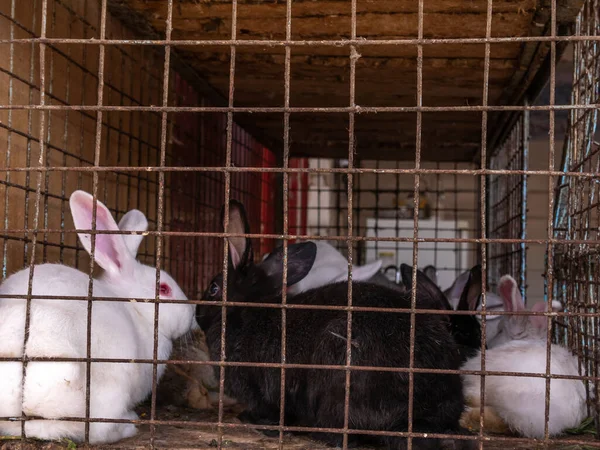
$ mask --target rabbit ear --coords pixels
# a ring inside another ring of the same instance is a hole
[[[530,321],[533,326],[542,330],[547,330],[547,320],[545,316],[529,316]],[[540,301],[535,303],[531,309],[532,312],[543,312],[547,311],[547,303],[544,301]],[[562,304],[558,301],[552,301],[552,312],[558,312],[562,310]]]
[[[288,245],[287,262],[287,287],[291,286],[299,282],[307,276],[313,266],[316,257],[317,247],[314,242],[307,242],[297,243]],[[259,265],[273,282],[278,291],[281,287],[283,278],[283,247],[278,247]]]
[[[403,285],[408,289],[412,289],[412,266],[410,266],[406,264],[401,264],[400,269],[401,277]],[[418,279],[418,275],[417,273],[417,277]]]
[[[452,309],[445,295],[433,281],[421,271],[417,269],[417,297],[423,296],[433,300],[438,304],[440,308],[448,310]],[[408,289],[412,289],[412,267],[405,264],[401,264],[400,269],[403,284]]]
[[[509,275],[504,275],[500,280],[498,286],[498,292],[504,303],[505,311],[524,311],[525,309],[524,303],[515,279]]]
[[[94,253],[94,259],[109,275],[117,275],[123,273],[135,260],[124,241],[122,235],[114,234],[96,234]],[[70,208],[76,229],[85,230],[92,230],[93,198],[89,193],[82,191],[75,191],[70,198]],[[101,202],[97,200],[96,207],[96,231],[120,231],[110,212]],[[78,233],[79,238],[86,251],[91,254],[91,234]]]
[[[461,296],[471,276],[471,271],[466,271],[461,274],[454,282],[451,287],[445,290],[444,293],[449,300],[454,299],[459,299]]]
[[[437,285],[438,284],[437,277],[437,269],[432,265],[428,265],[423,269],[423,273],[434,283]]]
[[[228,237],[229,247],[229,258],[233,268],[244,267],[253,260],[253,252],[250,238],[240,237]],[[229,220],[227,229],[225,229],[224,216],[224,207],[221,216],[225,233],[240,234],[250,234],[250,227],[243,204],[235,200],[230,200],[229,207]]]
[[[475,265],[468,273],[469,275],[462,291],[459,302],[457,306],[457,310],[466,311],[475,311],[477,308],[481,298],[482,280],[482,273],[480,265]]]
[[[378,272],[382,265],[383,261],[381,260],[374,261],[375,262],[361,266],[357,266],[352,268],[352,277],[354,281],[364,281],[368,280],[374,276]],[[340,281],[347,280],[347,274],[337,280]]]
[[[118,226],[121,231],[130,231],[145,232],[148,228],[148,222],[146,217],[140,210],[133,209],[125,214],[120,221]],[[144,237],[141,233],[136,235],[122,235],[122,236],[129,251],[134,257],[136,256],[140,245]]]

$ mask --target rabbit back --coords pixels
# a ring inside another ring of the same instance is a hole
[[[545,422],[545,407],[546,379],[537,377],[487,376],[485,382],[485,405],[493,407],[510,428],[527,437],[543,438]],[[581,380],[563,379],[550,379],[550,413],[548,426],[550,435],[557,435],[567,428],[578,426],[586,415],[586,396],[584,384]],[[544,341],[533,342],[528,340],[510,342],[486,351],[486,370],[525,373],[546,373],[546,346]],[[576,360],[567,348],[552,344],[551,349],[551,375],[560,375],[579,376]],[[478,375],[464,375],[465,396],[479,405],[481,381]],[[463,365],[464,370],[481,370],[481,355],[479,353]]]
[[[6,357],[22,357],[24,353],[29,357],[86,358],[86,354],[88,301],[83,300],[31,299],[30,326],[25,351],[23,350],[26,303],[24,299],[2,298],[0,302],[0,340],[5,343],[0,350],[0,355]],[[0,362],[0,378],[7,381],[0,388],[0,416],[19,416],[23,412],[28,415],[48,418],[85,416],[86,367],[84,362],[64,362],[32,361],[27,364],[24,386],[22,382],[22,364],[18,362]],[[152,357],[152,335],[144,336],[143,328],[135,326],[129,302],[94,301],[92,309],[91,358],[139,359]],[[146,397],[152,378],[152,366],[145,364],[113,363],[92,363],[91,368],[92,381],[90,400],[91,417],[121,417],[136,404]],[[62,296],[87,296],[89,276],[69,267],[53,264],[35,266],[32,287],[32,295]],[[40,420],[26,422],[26,434],[44,439],[83,438],[84,423]],[[135,434],[135,428],[132,424],[92,424],[90,439],[106,442]],[[0,287],[0,294],[27,295],[29,268],[10,276]],[[115,297],[115,293],[102,283],[94,281],[94,297]],[[0,433],[12,434],[15,423],[1,422]],[[162,338],[159,347],[163,358],[170,352],[169,341]],[[106,425],[111,425],[118,430],[106,430]],[[159,377],[164,369],[159,365]],[[19,428],[15,431],[20,435],[20,424],[16,424]]]
[[[408,421],[409,376],[407,372],[353,371],[351,375],[350,427],[374,430],[406,430]],[[286,373],[286,422],[323,427],[344,427],[345,372],[341,370],[287,368]],[[289,364],[346,365],[347,312],[341,311],[290,309],[287,313],[286,359]],[[357,312],[352,313],[352,366],[409,367],[410,343],[410,313]],[[281,362],[281,310],[233,307],[227,318],[226,350],[228,362]],[[457,431],[459,418],[463,409],[462,385],[459,375],[414,373],[414,427],[422,430]],[[226,392],[248,405],[249,409],[275,423],[279,423],[280,368],[234,367],[226,368]],[[440,369],[457,369],[460,361],[459,353],[449,331],[446,319],[441,316],[416,314],[414,367]],[[353,283],[353,305],[402,308],[410,307],[410,297],[384,287],[367,283]],[[291,297],[289,303],[341,306],[347,304],[347,283],[337,283]],[[220,352],[220,320],[215,320],[206,334],[212,357],[217,359]]]

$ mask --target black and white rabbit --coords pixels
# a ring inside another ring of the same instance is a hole
[[[404,372],[358,370],[351,373],[349,429],[407,431],[408,421],[409,375]],[[285,425],[338,428],[344,427],[345,370],[286,368]],[[314,310],[297,308],[287,310],[286,363],[345,366],[347,350],[347,312],[342,310]],[[356,312],[352,313],[352,366],[409,367],[410,341],[410,313]],[[281,363],[281,308],[227,307],[227,324],[225,350],[227,362]],[[227,301],[242,302],[281,303],[283,260],[282,250],[274,252],[260,264],[253,264],[250,239],[230,238]],[[427,433],[460,433],[459,419],[464,407],[460,376],[451,374],[414,373],[413,431]],[[225,392],[247,405],[246,418],[261,424],[279,424],[281,369],[277,368],[227,366],[225,376]],[[460,351],[451,335],[446,316],[416,314],[414,367],[425,369],[459,369]],[[408,308],[411,303],[410,294],[369,283],[353,283],[353,305],[389,308]],[[348,283],[342,281],[287,298],[289,304],[346,306],[348,299]],[[317,251],[313,242],[288,245],[287,270],[288,287],[302,279],[311,269]],[[221,306],[198,305],[197,318],[206,335],[211,358],[218,361],[221,350]],[[436,439],[414,438],[415,449],[471,448],[471,442],[454,439]],[[231,201],[228,233],[249,233],[249,228],[244,209],[240,203]],[[427,309],[443,300],[431,297],[432,291],[418,284],[417,301]],[[224,276],[217,275],[204,295],[207,300],[221,299]],[[406,438],[382,436],[378,439],[392,449],[406,449]],[[331,444],[341,444],[342,434],[313,434]]]

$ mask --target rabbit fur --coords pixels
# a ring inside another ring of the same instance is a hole
[[[500,296],[492,292],[486,292],[486,310],[488,314],[486,314],[486,344],[489,346],[496,338],[499,332],[500,319],[504,316],[491,314],[488,312],[500,311],[504,310],[504,302]],[[470,271],[465,271],[455,280],[451,287],[445,290],[444,293],[453,309],[457,310],[461,297],[470,276]],[[481,287],[480,285],[479,290],[478,298],[475,302],[471,301],[470,310],[482,311],[482,306]],[[482,322],[482,316],[478,315],[476,316],[480,323]]]
[[[84,418],[86,410],[86,362],[31,361],[26,365],[24,381],[22,362],[0,362],[0,417],[20,417],[22,413],[43,418],[25,422],[25,436],[48,440],[67,438],[76,441],[84,441],[84,423],[51,419],[70,417]],[[0,357],[51,357],[86,358],[88,300],[31,299],[29,333],[24,346],[26,303],[24,299],[0,298]],[[92,306],[90,358],[152,359],[154,344],[154,303],[134,302],[95,301]],[[92,280],[93,297],[122,298],[155,298],[156,269],[137,262],[135,256],[144,235],[96,234],[94,261],[105,270],[101,276]],[[90,418],[138,419],[133,407],[146,398],[151,391],[153,370],[151,364],[97,362],[91,364]],[[38,296],[88,296],[89,275],[73,268],[57,264],[34,265],[32,294]],[[167,359],[171,353],[172,341],[197,326],[194,317],[194,305],[167,303],[159,305],[158,359]],[[110,443],[136,434],[136,427],[131,423],[90,423],[90,443]],[[92,229],[93,197],[86,192],[76,191],[70,196],[70,206],[75,227],[80,230]],[[9,276],[0,287],[0,295],[27,295],[30,272],[28,268]],[[168,274],[160,271],[161,300],[186,300],[185,294]],[[126,214],[120,225],[122,229],[144,232],[149,224],[142,212],[134,210]],[[98,200],[96,216],[96,230],[120,230],[108,209]],[[0,435],[21,435],[21,422],[4,422],[0,423]],[[87,252],[91,253],[91,235],[79,232],[79,239]],[[158,365],[158,378],[163,374],[164,365]]]
[[[482,345],[481,329],[477,318],[473,315],[449,315],[450,329],[455,341],[458,346],[462,362],[473,356]],[[467,311],[476,309],[481,296],[482,277],[481,266],[476,265],[469,271],[465,281],[462,285],[463,290],[455,309],[459,311]],[[453,309],[446,296],[440,290],[431,277],[417,269],[417,289],[430,290],[430,297],[440,299],[437,309],[449,311]],[[402,283],[407,289],[412,289],[412,278],[413,268],[403,263],[400,268]]]
[[[286,372],[285,411],[285,425],[316,427],[344,427],[345,372],[341,370],[295,369],[287,368]],[[375,430],[402,431],[407,429],[408,377],[407,373],[356,371],[351,374],[349,423],[351,428]],[[345,365],[347,344],[347,312],[290,308],[287,312],[286,362],[294,364]],[[354,312],[352,316],[352,365],[360,366],[408,367],[409,358],[410,314],[394,313]],[[281,309],[236,306],[227,308],[227,327],[225,349],[228,362],[281,362]],[[229,238],[228,301],[281,303],[283,253],[276,250],[260,264],[253,264],[250,239]],[[460,432],[459,418],[464,408],[460,375],[418,373],[414,375],[414,393],[413,430],[425,432]],[[247,407],[243,419],[256,424],[279,424],[280,379],[281,369],[229,366],[225,369],[225,392],[243,402]],[[456,369],[460,366],[459,352],[450,333],[447,318],[442,315],[416,314],[414,363],[417,368]],[[410,307],[410,295],[378,285],[367,283],[353,283],[353,302],[354,306]],[[346,305],[348,300],[348,282],[339,282],[288,297],[288,303],[310,305]],[[310,270],[318,250],[314,242],[288,245],[287,266],[288,287],[303,279]],[[221,306],[200,305],[197,309],[198,322],[206,334],[211,357],[219,360],[221,348]],[[249,233],[249,225],[242,205],[232,200],[229,207],[230,215],[228,233]],[[413,444],[415,449],[471,448],[471,442],[452,439],[442,440],[415,438]],[[218,274],[209,286],[204,298],[214,300],[222,298],[223,274]],[[430,297],[430,290],[417,290],[418,302],[427,308],[434,307],[442,300]],[[406,438],[380,437],[381,441],[392,449],[406,449]],[[334,444],[341,444],[341,435],[313,433],[313,437]]]
[[[502,419],[508,428],[526,437],[543,439],[545,430],[545,402],[546,382],[544,378],[500,376],[489,375],[485,380],[485,405],[486,410]],[[496,340],[490,344],[485,354],[485,370],[492,371],[546,374],[546,351],[547,317],[522,315],[516,316],[503,315],[499,325],[499,333]],[[578,426],[586,416],[586,391],[584,383],[580,380],[570,379],[550,379],[550,413],[548,425],[548,431],[551,436],[560,434],[567,428]],[[464,375],[464,390],[469,406],[462,420],[463,425],[470,428],[478,428],[481,399],[481,379],[479,375]],[[550,371],[551,375],[579,376],[577,360],[567,348],[556,344],[551,344],[551,356]],[[500,280],[498,290],[503,300],[506,311],[524,311],[525,307],[516,282],[511,276],[505,275]],[[478,353],[464,364],[463,370],[481,370],[481,354]],[[545,311],[545,302],[540,302],[531,309],[537,311]],[[560,308],[560,302],[553,302],[554,311]]]
[[[288,294],[293,295],[332,283],[348,280],[348,259],[344,256],[328,242],[319,240],[320,241],[307,241],[312,242],[316,245],[317,251],[315,261],[312,267],[306,276],[294,285],[288,287]],[[382,264],[381,260],[376,261],[362,266],[352,265],[352,277],[353,281],[363,281],[368,280],[378,273]],[[266,254],[263,260],[269,256]]]

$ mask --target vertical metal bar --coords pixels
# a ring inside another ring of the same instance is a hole
[[[15,44],[11,42],[9,47],[9,72],[10,74],[8,82],[8,104],[12,106],[13,102],[14,92],[14,65]],[[6,183],[4,199],[4,230],[9,230],[10,195],[11,171],[6,171]],[[7,122],[8,126],[7,135],[6,162],[6,168],[11,167],[12,136],[13,124],[13,110],[9,108],[8,113]],[[3,251],[2,274],[1,279],[4,280],[8,274],[8,239],[3,239]],[[11,0],[10,25],[10,39],[11,41],[15,38],[16,0]]]
[[[530,110],[524,110],[521,121],[522,125],[521,134],[521,170],[527,171],[529,168],[529,142]],[[524,174],[522,177],[521,188],[521,194],[522,198],[521,205],[521,233],[520,238],[524,241],[527,237],[528,181],[528,175]],[[520,282],[522,297],[526,305],[527,269],[527,246],[525,242],[520,242]],[[525,99],[525,107],[529,104]]]
[[[482,272],[482,285],[481,290],[482,300],[481,304],[483,313],[481,327],[481,370],[485,372],[486,334],[486,314],[487,268],[487,249],[485,245],[481,245]],[[484,65],[484,73],[482,103],[483,106],[487,106],[489,98],[489,80],[491,49],[489,42],[485,42]],[[482,238],[486,239],[486,217],[487,211],[485,206],[487,190],[487,179],[483,174],[480,178],[480,194],[481,214],[480,218],[481,222]],[[480,164],[482,168],[487,168],[487,134],[488,116],[486,111],[482,111],[481,150],[481,160]],[[483,450],[484,411],[485,399],[485,376],[481,375],[481,393],[479,443],[480,450]],[[493,0],[487,0],[486,15],[486,37],[488,40],[491,36],[493,11]]]
[[[46,172],[44,179],[44,190],[45,194],[43,198],[43,209],[44,213],[43,218],[44,228],[49,229],[48,207],[50,188],[50,172]],[[46,135],[40,135],[40,141],[46,139],[46,164],[49,164],[52,148],[51,144],[52,134],[52,111],[48,111],[47,114],[48,115],[46,131]],[[49,84],[48,89],[49,97],[51,100],[54,89],[53,90],[54,68],[54,51],[50,51],[49,66],[50,71],[49,76]],[[48,233],[43,233],[42,252],[42,262],[46,263],[48,256]],[[56,4],[53,1],[52,8],[51,33],[53,37],[55,33],[56,19]]]
[[[158,359],[160,295],[160,284],[161,260],[163,244],[164,201],[165,191],[165,172],[161,169],[158,174],[159,183],[158,188],[157,234],[155,243],[156,245],[155,251],[156,256],[155,261],[156,274],[155,285],[155,298],[153,346],[153,361],[151,407],[150,420],[154,421],[156,417],[156,394],[158,378]],[[167,43],[164,48],[164,65],[163,69],[162,102],[162,106],[168,106],[170,85],[170,68],[171,46]],[[160,156],[159,167],[163,169],[165,166],[166,157],[168,114],[165,110],[161,115],[160,146]],[[165,37],[167,42],[171,41],[172,26],[173,18],[173,0],[168,0],[167,7],[167,13]],[[150,447],[154,449],[155,441],[156,426],[151,424],[150,429],[151,433],[150,440]]]
[[[437,239],[439,235],[439,210],[440,204],[439,200],[440,194],[440,176],[438,173],[435,177],[435,192],[436,200],[435,207],[433,213],[435,218],[434,221],[434,237]],[[437,271],[438,267],[438,241],[434,242],[433,257],[433,264]],[[464,244],[457,244],[457,246],[460,250]],[[440,167],[440,162],[436,163],[436,168],[439,169]],[[433,192],[428,195],[432,196]],[[462,250],[460,253],[462,257]],[[462,270],[462,267],[459,268]]]
[[[408,432],[413,433],[414,393],[414,363],[416,323],[416,317],[415,313],[416,305],[418,254],[418,244],[417,240],[419,231],[420,176],[417,172],[414,176],[413,232],[413,250],[412,263],[413,267],[411,283],[413,287],[411,291],[410,333],[409,376],[408,413]],[[419,108],[423,106],[423,46],[420,42],[417,46],[417,93],[416,106]],[[416,117],[415,169],[419,170],[421,166],[422,134],[422,111],[417,109]],[[422,41],[424,32],[424,0],[419,0],[418,5],[418,39]],[[409,435],[407,442],[407,449],[412,450],[413,446],[413,438]]]
[[[34,99],[35,65],[35,42],[32,42],[30,49],[30,62],[29,83],[29,104],[34,104]],[[32,137],[33,135],[33,111],[29,110],[27,114],[28,118],[27,133],[27,143],[26,164],[27,168],[31,166]],[[29,215],[30,179],[31,175],[28,170],[25,174],[25,188],[24,215],[23,225],[26,230],[29,226]],[[28,252],[29,246],[28,239],[25,239],[23,257],[23,264],[27,265]],[[32,20],[32,29],[34,33],[37,25],[37,14],[34,14]],[[38,0],[34,0],[33,11],[38,11]],[[42,18],[43,24],[45,24],[45,18]],[[40,118],[43,114],[43,111],[40,111]],[[40,76],[42,73],[42,69],[40,66]],[[40,44],[40,53],[42,48]],[[42,135],[39,139],[43,139]],[[46,4],[46,11],[47,9],[47,1]]]
[[[360,174],[357,174],[355,192],[356,190],[356,198],[353,203],[357,205],[353,209],[353,215],[355,210],[356,212],[357,233],[360,237],[361,233],[361,183],[361,178]],[[353,247],[355,252],[355,262],[359,265],[364,264],[360,250],[360,244],[357,240],[357,242],[353,242]],[[356,158],[355,165],[359,168],[361,167],[361,163],[360,159]]]
[[[85,120],[86,118],[84,114],[80,113],[79,116],[80,120],[79,127],[80,131],[78,151],[79,163],[81,166],[83,159],[83,153],[85,145]],[[89,83],[87,81],[88,75],[88,71],[83,71],[82,78],[81,93],[81,97],[80,101],[82,105],[86,103],[86,88]],[[82,246],[76,240],[75,263],[75,267],[79,269],[79,263]],[[83,52],[82,59],[82,65],[86,68],[87,62],[87,46],[84,45],[82,51]],[[82,189],[83,173],[78,171],[77,184],[77,189]],[[84,2],[83,7],[83,13],[84,17],[87,16],[88,8],[88,2]],[[87,33],[88,27],[83,27],[83,38],[87,38]],[[93,234],[90,238],[94,239]]]
[[[93,292],[93,277],[96,235],[97,202],[98,196],[98,172],[94,170],[92,192],[93,200],[91,245],[89,271],[87,317],[86,350],[86,358],[88,358],[86,365],[85,412],[85,443],[89,443],[90,413],[91,377],[91,346],[92,338],[91,334],[92,322]],[[105,48],[105,44],[99,44],[98,74],[97,97],[97,106],[100,108],[103,104],[104,82]],[[94,159],[94,167],[100,167],[102,129],[102,122],[103,114],[102,110],[98,110],[96,120]],[[100,14],[100,40],[105,40],[106,34],[107,0],[102,0]]]
[[[287,303],[287,287],[288,253],[288,240],[284,237],[283,245],[282,303],[281,316],[282,325],[281,336],[281,362],[283,365],[287,361],[286,354],[287,326],[287,311],[285,307]],[[279,449],[284,450],[283,441],[284,433],[283,429],[285,418],[285,392],[286,388],[285,377],[285,368],[281,367],[280,394],[279,441],[278,443]],[[286,109],[290,107],[291,52],[291,46],[285,46],[284,85],[284,105]],[[287,237],[289,230],[289,175],[286,171],[283,175],[283,235]],[[290,112],[284,112],[283,137],[284,144],[283,149],[283,168],[287,169],[289,165],[290,141]],[[292,0],[286,0],[286,41],[291,41],[292,37]],[[297,224],[296,231],[297,233],[299,224]]]
[[[35,267],[37,240],[37,230],[38,230],[43,173],[39,171],[37,178],[35,210],[33,220],[33,232],[31,242],[31,256],[29,262],[28,286],[27,291],[25,324],[24,325],[24,336],[22,362],[22,394],[24,397],[24,391],[25,387],[24,382],[26,377],[27,365],[26,345],[30,327],[31,319],[31,309],[33,285]],[[39,105],[43,107],[45,105],[46,95],[45,85],[46,79],[46,45],[40,42],[39,67],[40,96]],[[44,144],[45,126],[45,115],[43,111],[40,112],[39,137],[39,150],[38,167],[45,167],[45,148]],[[40,39],[46,38],[47,15],[48,7],[48,0],[42,0]],[[21,410],[22,423],[21,421],[21,437],[25,439],[26,414]],[[31,128],[31,119],[27,127]],[[28,146],[32,140],[28,138]],[[30,70],[33,74],[33,65]],[[32,47],[32,54],[35,52]]]
[[[347,186],[347,192],[348,200],[347,205],[348,225],[347,229],[348,273],[348,306],[352,307],[352,293],[353,289],[352,280],[353,252],[353,243],[351,239],[353,235],[353,174],[349,171],[354,168],[355,138],[355,113],[351,110],[349,113],[349,121],[348,130],[349,136]],[[345,380],[344,414],[343,437],[343,449],[348,449],[348,439],[350,400],[350,391],[352,356],[352,311],[348,309],[347,314],[346,365]],[[356,106],[355,100],[356,84],[356,63],[360,56],[355,45],[350,45],[350,83],[349,102],[351,109]],[[357,0],[351,0],[351,39],[356,40],[357,4]]]
[[[64,253],[65,239],[66,235],[64,231],[65,225],[65,219],[66,215],[65,210],[66,200],[66,193],[67,173],[63,172],[61,175],[61,180],[60,223],[61,230],[60,237],[60,252],[59,259],[61,263],[64,263]],[[71,73],[71,58],[72,48],[69,44],[66,49],[67,54],[65,84],[65,102],[68,106],[70,103]],[[63,143],[63,148],[69,148],[69,110],[65,110],[65,115],[63,133],[62,139]],[[73,26],[74,18],[70,17],[68,28],[68,34],[69,38],[73,38]],[[63,152],[62,163],[66,167],[68,161],[67,156],[67,152]],[[69,13],[71,17],[74,14]]]
[[[553,284],[554,272],[553,268],[554,260],[553,250],[554,230],[552,214],[554,209],[554,198],[552,194],[555,183],[555,177],[551,175],[548,178],[548,190],[549,196],[547,225],[548,233],[547,256],[547,286],[551,287]],[[551,348],[552,317],[547,315],[546,358],[545,413],[544,438],[545,442],[549,437],[550,390]],[[549,106],[555,106],[556,79],[556,41],[550,41],[550,89]],[[549,170],[554,171],[555,147],[555,111],[551,108],[549,111],[549,117],[550,121],[549,126]],[[550,37],[556,37],[557,15],[557,4],[556,0],[551,0],[551,22]],[[547,304],[547,311],[552,313],[552,298],[549,298]],[[548,448],[548,443],[544,442],[544,448]],[[552,293],[551,288],[547,292]]]
[[[224,362],[226,358],[226,306],[228,290],[228,255],[229,243],[227,239],[224,239],[223,256],[223,293],[222,297],[223,303],[221,311],[221,338],[220,361]],[[231,18],[231,39],[234,43],[230,47],[229,87],[228,94],[228,105],[231,109],[234,104],[235,76],[236,47],[235,42],[237,38],[237,0],[232,0]],[[225,374],[225,367],[221,364],[219,378],[219,395],[218,418],[218,449],[222,449],[223,439],[224,390]],[[225,167],[230,169],[231,165],[233,132],[233,111],[228,111],[227,116],[226,145],[226,156]],[[227,170],[224,174],[225,180],[225,190],[224,195],[225,199],[224,212],[224,228],[227,232],[229,224],[229,207],[231,184],[231,173]]]

